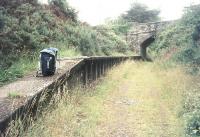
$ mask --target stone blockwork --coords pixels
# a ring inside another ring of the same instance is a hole
[[[173,21],[166,21],[164,22],[160,22],[142,23],[133,23],[132,26],[133,26],[127,34],[127,41],[132,50],[136,51],[137,53],[142,55],[142,56],[146,56],[146,47],[148,47],[150,43],[148,45],[147,41],[152,42],[152,40],[156,38],[156,34],[167,26],[175,22]],[[143,50],[144,50],[145,54],[144,52],[145,55],[143,55]],[[144,48],[145,48],[145,49],[141,49]]]

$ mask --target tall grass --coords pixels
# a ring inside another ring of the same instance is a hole
[[[110,129],[107,131],[105,127],[103,131],[109,137],[109,130],[112,130],[112,122],[118,120],[123,119],[123,116],[117,117],[120,115],[115,113],[120,107],[118,109],[105,104],[107,102],[112,102],[111,100],[118,98],[120,99],[126,96],[142,103],[133,107],[130,105],[128,110],[128,114],[134,113],[134,117],[127,116],[129,119],[128,125],[133,130],[136,135],[145,136],[151,135],[153,136],[166,135],[173,136],[177,135],[184,136],[185,134],[192,135],[191,133],[198,133],[198,129],[195,126],[199,124],[192,121],[192,115],[197,114],[198,106],[199,86],[197,77],[188,74],[183,67],[173,63],[165,64],[159,62],[153,63],[140,63],[128,62],[113,69],[104,79],[99,81],[95,87],[88,89],[79,88],[69,93],[73,94],[67,94],[59,101],[42,113],[26,132],[22,132],[19,136],[30,137],[52,137],[56,136],[63,137],[97,137],[102,135],[99,130],[103,122],[106,125],[110,125]],[[198,115],[196,115],[196,120],[198,120]],[[136,125],[139,123],[144,123],[141,125]],[[131,121],[135,124],[131,125]],[[125,123],[128,121],[122,121]],[[185,133],[183,130],[185,127]]]
[[[53,101],[58,100],[62,97],[58,95],[54,97],[51,102],[57,102],[47,108],[46,111],[42,112],[42,115],[38,114],[37,121],[32,123],[31,127],[25,132],[23,130],[23,121],[18,120],[11,125],[10,132],[7,137],[15,136],[34,137],[52,137],[56,136],[79,137],[83,136],[87,137],[91,137],[95,136],[95,132],[97,123],[103,109],[102,105],[103,101],[108,95],[108,90],[110,85],[116,85],[116,81],[111,81],[106,78],[106,80],[101,80],[97,81],[96,86],[88,89],[78,87],[72,91],[67,91],[60,101]],[[111,75],[113,74],[108,74]]]
[[[10,68],[6,69],[4,69],[0,68],[0,86],[4,85],[4,84],[14,81],[19,78],[21,78],[26,74],[34,70],[36,70],[37,66],[37,60],[36,58],[32,59],[28,58],[30,57],[25,56],[21,58],[20,57],[19,61],[14,62],[12,66]]]
[[[109,86],[108,81],[104,81],[99,85],[97,85],[96,90],[92,90],[95,88],[91,86],[91,89],[84,89],[80,88],[73,91],[71,95],[67,94],[64,98],[63,96],[61,101],[50,108],[43,113],[42,116],[38,117],[37,122],[33,122],[31,127],[25,132],[21,134],[21,136],[28,137],[53,137],[58,136],[63,137],[67,136],[68,137],[94,137],[97,123],[103,109],[101,105],[103,102],[104,98],[106,98],[107,94],[108,84]]]

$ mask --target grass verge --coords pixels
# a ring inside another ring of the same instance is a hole
[[[199,94],[198,89],[200,89],[198,82],[199,82],[199,78],[186,73],[186,71],[183,67],[172,64],[165,64],[157,62],[153,63],[135,62],[127,62],[112,69],[104,79],[99,81],[97,85],[90,89],[80,89],[74,90],[72,94],[68,94],[58,103],[44,112],[32,125],[26,132],[22,132],[19,136],[30,137],[52,137],[56,136],[61,137],[100,137],[104,136],[113,137],[123,134],[123,135],[145,137],[168,136],[172,137],[181,136],[197,136],[198,131],[198,118],[196,114],[198,113],[198,100]]]

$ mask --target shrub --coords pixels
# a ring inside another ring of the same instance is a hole
[[[187,134],[194,137],[200,136],[200,111],[196,111],[198,112],[193,112],[192,114],[188,115],[188,119],[187,117],[188,120],[187,123]]]
[[[50,5],[59,7],[61,12],[63,13],[66,18],[70,18],[73,22],[77,22],[77,14],[76,10],[70,7],[66,0],[49,0],[49,3]],[[62,15],[57,12],[57,16],[62,16]]]
[[[151,53],[155,55],[155,57],[160,57],[169,59],[171,61],[184,65],[186,69],[189,74],[197,75],[198,76],[200,68],[200,42],[199,44],[200,38],[200,5],[196,5],[198,6],[193,6],[186,8],[185,13],[180,21],[177,22],[168,27],[163,31],[160,33],[150,49]],[[185,126],[186,132],[188,136],[195,137],[200,136],[200,102],[199,85],[190,84],[194,86],[187,90],[185,97],[186,98],[184,102],[184,109],[183,116],[186,122]]]
[[[49,6],[36,4],[34,1],[26,0],[19,1],[11,0],[0,7],[0,59],[0,82],[3,83],[13,80],[24,75],[23,69],[17,66],[17,70],[12,69],[16,62],[19,63],[22,57],[31,60],[31,58],[35,58],[38,57],[39,51],[44,48],[51,46],[56,47],[63,53],[69,54],[67,51],[73,51],[73,53],[74,48],[76,53],[73,54],[90,56],[95,55],[111,55],[116,52],[126,53],[127,49],[126,43],[117,36],[112,30],[108,31],[99,31],[92,27],[86,24],[82,23],[77,20],[77,14],[75,10],[69,6],[65,0],[51,0]],[[26,56],[22,55],[27,52]]]

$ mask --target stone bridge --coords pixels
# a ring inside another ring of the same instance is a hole
[[[163,21],[165,22],[160,22],[142,23],[133,23],[132,26],[133,26],[127,34],[127,35],[126,39],[128,43],[132,50],[136,51],[136,52],[142,56],[144,60],[148,60],[151,58],[148,58],[146,51],[147,47],[155,40],[157,33],[165,28],[169,25],[173,23],[175,21]]]

